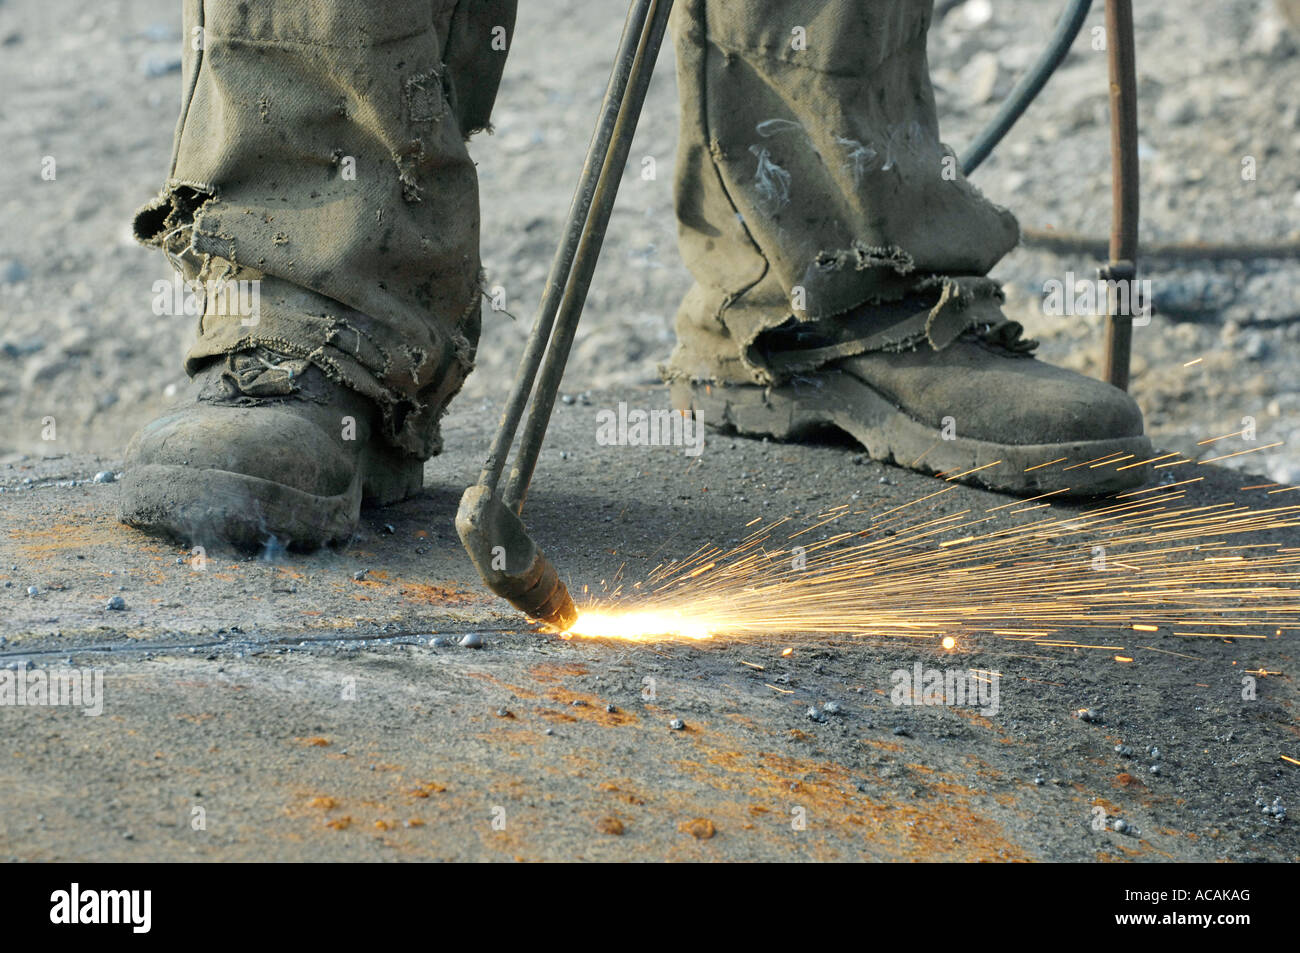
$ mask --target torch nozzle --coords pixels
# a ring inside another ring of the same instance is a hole
[[[571,628],[578,618],[577,610],[553,563],[541,552],[527,533],[519,517],[486,487],[480,484],[465,490],[456,519],[457,531],[473,563],[488,587],[530,617],[546,623],[563,632]]]

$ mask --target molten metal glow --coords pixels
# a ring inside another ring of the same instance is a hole
[[[712,638],[713,634],[707,621],[688,617],[682,614],[647,611],[618,612],[614,611],[581,611],[578,620],[564,635],[568,637],[597,638],[609,638],[633,641],[652,641],[674,638],[700,640]]]

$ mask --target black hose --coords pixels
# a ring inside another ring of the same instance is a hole
[[[1069,7],[1059,21],[1049,44],[1032,68],[1019,80],[994,118],[980,133],[961,158],[962,174],[968,176],[977,169],[1015,124],[1033,100],[1037,97],[1053,74],[1065,58],[1078,35],[1090,10],[1092,0],[1071,0]]]

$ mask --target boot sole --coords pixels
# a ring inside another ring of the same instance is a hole
[[[356,529],[362,502],[385,505],[407,498],[422,488],[423,464],[373,447],[370,455],[362,457],[349,489],[336,496],[319,496],[269,480],[231,471],[156,464],[130,465],[120,484],[119,516],[122,521],[145,532],[175,539],[189,545],[228,546],[247,551],[265,548],[272,539],[287,548],[308,550],[347,541]]]
[[[670,389],[674,408],[694,411],[710,426],[728,428],[745,435],[766,435],[782,441],[797,440],[832,426],[858,441],[872,459],[982,488],[1023,496],[1057,491],[1061,497],[1092,497],[1136,487],[1148,480],[1149,465],[1120,470],[1100,462],[1111,456],[1134,455],[1125,464],[1152,456],[1150,440],[1142,435],[1091,441],[1017,445],[995,443],[959,437],[946,440],[937,429],[915,420],[870,386],[843,371],[820,372],[817,389],[786,386],[768,388],[752,385],[726,385],[677,382]]]

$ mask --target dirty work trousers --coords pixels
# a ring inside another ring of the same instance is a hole
[[[275,277],[296,294],[264,294],[255,326],[233,315],[204,315],[186,366],[192,371],[214,357],[261,346],[311,361],[382,408],[387,439],[411,454],[426,457],[440,450],[438,419],[472,367],[481,322],[477,177],[464,140],[487,125],[513,31],[516,0],[185,0],[185,92],[170,174],[160,195],[137,214],[137,238],[164,251],[190,279]],[[899,301],[921,289],[943,288],[957,302],[1018,240],[1015,220],[966,184],[939,135],[925,52],[933,0],[677,0],[674,22],[682,115],[675,193],[681,252],[697,283],[678,312],[678,342],[667,375],[763,384],[781,379],[761,344],[766,331],[808,325],[866,337],[878,332],[865,305]]]

